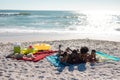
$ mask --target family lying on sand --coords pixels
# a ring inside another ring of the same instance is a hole
[[[68,46],[65,51],[62,51],[61,49],[61,45],[59,45],[59,50],[58,55],[61,62],[63,63],[76,64],[90,62],[95,63],[97,61],[96,57],[96,53],[95,55],[96,51],[94,49],[93,51],[92,49],[91,54],[88,54],[89,49],[87,48],[89,47],[81,47],[80,51],[79,49],[75,50],[77,49],[71,50]]]
[[[81,47],[80,51],[79,49],[76,49],[72,50],[68,47],[64,50],[66,51],[61,50],[61,45],[59,45],[59,48],[57,56],[58,56],[61,63],[76,64],[90,62],[95,63],[97,61],[96,57],[96,53],[95,55],[96,51],[94,49],[93,51],[92,49],[91,54],[88,54],[89,49],[87,48],[89,47]],[[10,58],[19,59],[17,60],[22,59],[32,60],[36,57],[31,53],[27,54],[13,53],[15,54],[11,54],[5,57],[8,58]]]

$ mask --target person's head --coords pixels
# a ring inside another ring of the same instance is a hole
[[[74,49],[72,52],[73,54],[77,54],[77,50]]]
[[[96,50],[92,50],[91,53],[94,53],[92,54],[96,53]]]
[[[88,47],[81,47],[80,52],[81,54],[85,54],[89,51]]]

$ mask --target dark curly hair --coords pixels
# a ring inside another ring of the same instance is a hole
[[[80,52],[81,54],[85,54],[89,51],[88,47],[84,46],[85,47],[81,47]]]
[[[96,53],[96,50],[93,49],[91,52]]]

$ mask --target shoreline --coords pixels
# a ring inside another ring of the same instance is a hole
[[[81,33],[83,34],[71,33],[57,33],[53,32],[49,33],[51,32],[46,33],[42,33],[43,32],[39,33],[0,33],[0,42],[3,43],[7,43],[11,42],[9,43],[20,42],[27,42],[42,41],[51,41],[62,40],[66,40],[79,39],[83,39],[98,40],[107,41],[120,42],[120,38],[119,35],[120,37],[119,33],[118,35],[110,34],[87,34]]]

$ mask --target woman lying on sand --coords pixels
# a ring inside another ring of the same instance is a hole
[[[63,51],[61,49],[60,50],[61,46],[59,46],[59,53],[58,55],[61,62],[63,63],[76,64],[90,62],[95,63],[97,61],[96,58],[95,52],[97,51],[93,50],[92,49],[91,54],[88,53],[89,49],[86,47],[81,47],[80,52],[77,48],[77,50],[73,49],[75,50],[71,50],[69,47],[65,49],[67,50]]]

